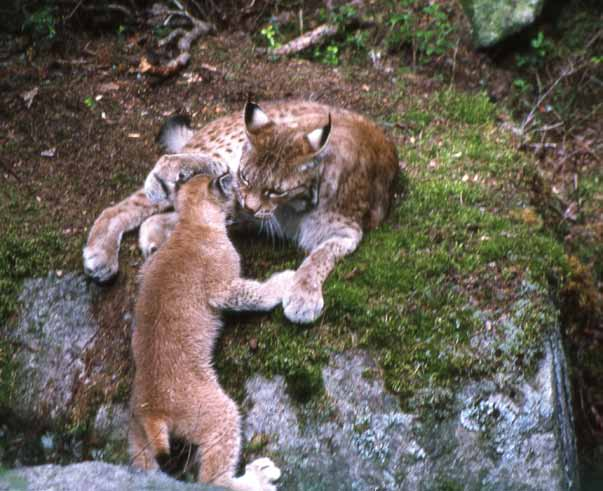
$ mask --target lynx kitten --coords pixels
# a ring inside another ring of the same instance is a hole
[[[240,258],[227,236],[225,221],[232,204],[232,178],[227,174],[221,177],[195,176],[178,190],[175,200],[180,219],[164,245],[144,264],[136,312],[136,325],[132,340],[132,348],[136,369],[132,393],[129,444],[133,465],[145,469],[157,469],[159,461],[166,458],[170,451],[169,435],[177,436],[199,446],[195,459],[199,467],[198,480],[242,491],[271,491],[276,489],[272,482],[280,478],[280,470],[267,458],[258,459],[247,466],[244,476],[234,477],[241,446],[240,416],[236,405],[220,386],[212,362],[212,351],[221,326],[220,309],[245,310],[270,310],[280,303],[291,283],[294,272],[288,271],[276,274],[263,283],[240,278]]]

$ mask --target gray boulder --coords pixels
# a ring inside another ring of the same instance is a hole
[[[91,313],[91,293],[83,276],[68,274],[60,278],[50,273],[49,277],[26,280],[19,298],[22,308],[18,324],[8,335],[15,346],[19,347],[13,359],[16,369],[14,388],[10,396],[11,408],[22,420],[35,421],[42,426],[53,426],[54,422],[60,423],[67,415],[75,386],[83,380],[85,367],[82,355],[99,328]]]
[[[558,335],[548,338],[545,357],[532,377],[518,377],[513,386],[513,393],[502,391],[492,379],[468,383],[447,395],[449,406],[445,414],[435,407],[425,407],[412,413],[402,411],[397,400],[386,392],[380,379],[365,375],[377,373],[370,357],[363,352],[333,355],[328,366],[323,371],[326,399],[297,408],[287,396],[284,380],[279,377],[270,380],[257,376],[248,381],[246,387],[250,409],[246,417],[245,433],[248,440],[265,439],[268,450],[279,463],[283,474],[281,490],[317,491],[424,490],[432,489],[514,491],[564,491],[576,488],[576,452],[569,398],[565,360]]]
[[[464,10],[470,21],[472,26],[474,42],[477,47],[484,48],[491,47],[533,23],[542,10],[545,0],[516,0],[512,1],[502,0],[461,0]]]
[[[177,481],[160,472],[147,472],[137,471],[125,466],[121,466],[92,461],[64,466],[48,465],[20,468],[0,474],[0,491],[122,491],[127,490],[180,491],[217,491],[224,488],[220,488],[199,484],[189,484]]]
[[[284,473],[278,490],[337,491],[462,489],[503,491],[570,490],[577,488],[575,442],[566,364],[555,316],[540,311],[543,336],[531,344],[521,343],[522,320],[531,305],[523,289],[520,300],[510,307],[523,315],[499,317],[476,312],[494,326],[472,339],[471,348],[485,358],[517,349],[535,361],[533,371],[504,362],[495,373],[477,380],[466,380],[455,388],[431,386],[422,388],[409,403],[410,410],[403,410],[397,398],[386,392],[378,368],[367,352],[355,351],[333,355],[321,372],[325,391],[304,405],[290,400],[284,379],[253,376],[245,383],[247,394],[244,431],[250,452],[265,444],[257,454],[271,456]],[[11,410],[23,419],[59,421],[68,409],[74,382],[84,376],[83,354],[97,329],[90,307],[95,291],[81,276],[69,275],[26,281],[21,298],[23,309],[18,325],[10,335],[15,344],[24,346],[17,354],[16,388]],[[0,478],[0,489],[150,489],[153,478],[164,479],[165,486],[152,489],[189,489],[161,475],[139,475],[127,469],[93,462],[65,467],[45,466],[12,471]],[[93,459],[118,461],[126,442],[127,406],[106,402],[98,407],[90,426],[94,435],[104,435],[106,445],[92,452]],[[42,435],[42,448],[54,448],[54,434]],[[106,482],[107,488],[92,483],[96,479]]]
[[[13,379],[6,409],[23,425],[45,431],[38,447],[49,461],[57,460],[57,452],[67,445],[73,455],[71,460],[80,459],[82,452],[82,442],[70,438],[66,431],[73,421],[77,391],[86,386],[95,372],[86,369],[86,359],[90,357],[88,351],[93,349],[100,326],[92,313],[97,287],[80,275],[71,272],[60,277],[51,272],[47,277],[25,280],[19,299],[21,306],[18,322],[14,328],[6,330],[6,335],[16,349],[11,361]],[[95,421],[90,421],[91,439],[87,444],[95,458],[111,461],[120,461],[125,454],[128,412],[126,405],[106,402],[91,410],[92,414],[96,411]]]

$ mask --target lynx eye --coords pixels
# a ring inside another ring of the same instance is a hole
[[[249,186],[249,182],[248,180],[241,170],[239,168],[238,175],[239,179],[245,186]]]
[[[271,190],[268,190],[264,191],[264,196],[271,199],[275,199],[282,198],[287,196],[289,192],[287,191]]]

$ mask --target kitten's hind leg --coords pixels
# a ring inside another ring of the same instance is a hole
[[[83,251],[84,272],[94,280],[102,283],[107,281],[117,274],[118,268],[118,254],[123,233],[140,226],[143,221],[150,216],[166,209],[170,206],[169,202],[165,201],[156,204],[152,204],[141,189],[119,203],[104,210],[94,223],[89,234],[86,246]]]
[[[146,470],[154,470],[160,468],[157,459],[160,456],[169,455],[169,443],[167,427],[163,422],[148,418],[146,419],[131,415],[128,433],[129,452],[131,463],[134,467]],[[143,419],[146,426],[140,420]]]
[[[212,305],[219,308],[238,311],[267,311],[271,310],[281,303],[284,295],[286,295],[292,285],[295,272],[291,270],[287,270],[282,272],[273,274],[269,279],[264,282],[246,279],[239,279],[235,280],[231,283],[227,292],[211,300]]]
[[[159,213],[150,217],[144,221],[140,228],[139,235],[139,247],[145,259],[158,250],[161,246],[169,237],[173,231],[178,221],[178,216],[177,212],[169,212],[167,213]]]
[[[198,412],[194,408],[190,408],[189,418],[178,423],[187,440],[198,446],[196,457],[198,465],[198,481],[206,483],[231,487],[239,458],[241,446],[241,420],[237,405],[222,389],[216,381],[210,381],[204,389]]]

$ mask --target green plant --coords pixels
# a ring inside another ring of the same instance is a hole
[[[314,54],[314,58],[323,63],[330,65],[339,65],[339,46],[335,44],[330,44],[323,49],[319,47],[315,49]]]
[[[522,93],[527,92],[529,89],[530,84],[525,80],[521,78],[518,78],[513,80],[513,86],[517,89]]]
[[[117,31],[117,37],[119,41],[123,41],[125,37],[126,32],[126,28],[123,24],[119,24],[116,31]]]
[[[403,9],[391,15],[388,21],[389,27],[389,32],[386,38],[386,43],[389,49],[396,50],[406,45],[412,47],[413,58],[425,63],[434,57],[443,56],[452,46],[450,38],[453,31],[453,27],[448,18],[448,14],[442,9],[439,3],[435,3],[422,6],[424,2],[413,0],[402,0],[397,7]]]
[[[367,50],[367,44],[369,33],[365,30],[357,29],[358,12],[352,5],[344,5],[334,9],[327,13],[324,9],[320,11],[319,19],[327,23],[337,26],[338,36],[329,45],[317,47],[313,52],[313,58],[323,63],[337,66],[340,62],[340,57],[343,51],[347,49],[357,54],[365,54]]]
[[[36,37],[41,38],[53,39],[56,35],[56,29],[57,19],[55,16],[55,8],[47,5],[37,10],[27,17],[22,26],[22,31],[29,32]]]
[[[333,10],[330,14],[328,18],[329,22],[338,26],[344,28],[357,17],[357,11],[353,6],[349,5],[343,5]]]
[[[516,64],[518,68],[531,67],[538,68],[542,66],[547,57],[548,57],[554,52],[554,47],[551,41],[547,39],[542,31],[539,31],[537,35],[530,40],[530,50],[525,54],[516,54],[515,58]]]
[[[261,30],[260,33],[264,38],[270,49],[275,49],[281,46],[281,43],[276,39],[279,35],[278,28],[274,24],[270,24]]]
[[[545,58],[549,54],[552,49],[552,45],[550,41],[544,37],[542,30],[531,41],[531,46],[539,58]]]
[[[92,109],[95,107],[96,103],[93,97],[89,96],[86,96],[83,101],[87,108]]]

